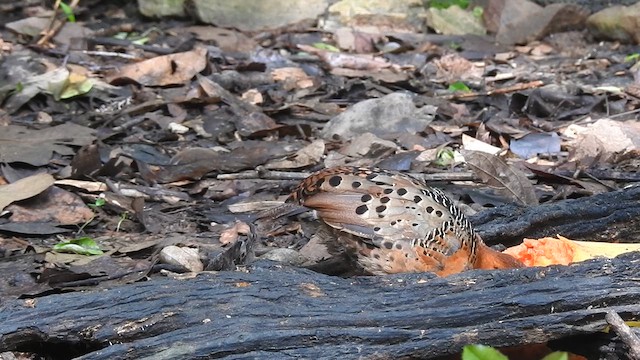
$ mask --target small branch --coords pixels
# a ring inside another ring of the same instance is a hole
[[[465,93],[455,94],[444,96],[445,99],[467,99],[474,98],[482,96],[488,96],[504,94],[540,87],[544,85],[544,83],[538,80],[506,87],[484,92],[471,92]]]
[[[309,172],[300,172],[274,171],[263,169],[251,170],[237,173],[219,174],[216,178],[220,180],[260,179],[267,180],[302,180],[312,174]],[[453,173],[422,174],[418,173],[407,173],[419,179],[423,179],[428,182],[431,181],[471,181],[478,180],[476,176],[471,172],[457,172]]]
[[[640,339],[631,329],[618,314],[615,310],[609,310],[605,316],[605,319],[624,343],[628,346],[629,350],[628,354],[631,359],[636,360],[640,360]]]
[[[38,40],[37,45],[42,46],[50,41],[61,29],[67,21],[66,17],[56,23],[56,19],[60,5],[61,0],[56,0],[54,7],[54,11],[49,24],[46,29],[44,29],[42,33],[44,35]],[[68,6],[73,10],[78,6],[79,0],[72,0]]]

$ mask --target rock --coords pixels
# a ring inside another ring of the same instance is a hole
[[[354,105],[339,115],[331,119],[325,126],[321,133],[324,138],[330,138],[336,135],[344,138],[348,138],[368,132],[379,136],[396,132],[406,132],[413,133],[424,130],[427,125],[433,120],[437,107],[429,105],[417,108],[413,101],[413,96],[407,93],[392,93],[381,98],[365,100]]]
[[[233,28],[243,31],[259,31],[278,28],[305,20],[315,19],[326,11],[329,4],[327,0],[292,0],[288,1],[270,0],[255,1],[251,0],[193,0],[195,13],[202,22],[214,24],[220,27]]]
[[[215,0],[196,0],[190,1],[186,4],[186,0],[138,0],[138,6],[141,13],[146,16],[152,17],[176,16],[181,17],[186,15],[184,10],[187,5],[191,9],[189,13],[194,15],[202,22],[215,25],[222,28],[233,28],[243,31],[260,31],[278,28],[297,23],[306,20],[315,20],[326,11],[329,5],[328,0],[291,0],[287,1],[269,0],[256,1],[250,0],[235,0],[231,1]]]
[[[259,257],[261,258],[269,260],[281,262],[286,264],[295,266],[299,266],[307,262],[308,260],[305,256],[301,255],[298,251],[292,249],[284,248],[276,248]]]
[[[614,6],[600,11],[590,16],[587,20],[587,26],[589,30],[596,38],[630,43],[640,44],[640,1],[634,5],[630,6]]]
[[[462,35],[467,34],[484,35],[486,34],[486,30],[478,17],[477,17],[470,11],[464,10],[457,6],[451,6],[445,9],[429,8],[427,14],[427,22],[429,26],[434,29],[437,33],[445,35]]]
[[[138,0],[138,7],[141,14],[148,17],[156,17],[173,16],[182,17],[186,15],[185,10],[185,0]]]
[[[479,2],[485,10],[484,18],[488,29],[496,32],[496,40],[502,44],[521,44],[540,39],[552,33],[566,31],[583,27],[589,12],[580,6],[572,4],[554,4],[542,7],[528,0],[488,0]]]
[[[193,248],[170,245],[163,248],[159,254],[160,262],[167,264],[181,266],[192,272],[199,272],[203,270],[203,265],[200,259],[198,250]]]
[[[398,32],[412,31],[417,31],[422,28],[423,18],[425,11],[422,0],[340,0],[333,3],[328,9],[328,15],[321,25],[324,30],[333,31],[340,27],[345,26],[369,33],[378,33],[382,28],[391,29]],[[405,28],[404,31],[400,28]]]
[[[614,3],[618,5],[630,5],[635,4],[638,0],[617,0],[613,1],[609,0],[534,0],[534,2],[538,4],[543,6],[555,3],[569,3],[579,5],[585,8],[589,9],[590,13],[594,13],[603,9],[610,7]]]

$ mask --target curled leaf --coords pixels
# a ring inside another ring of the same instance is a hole
[[[54,245],[53,250],[57,252],[61,252],[72,253],[83,255],[102,255],[103,252],[92,238],[86,237],[75,239],[68,241],[62,242]]]

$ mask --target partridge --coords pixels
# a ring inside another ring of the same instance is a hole
[[[347,253],[366,272],[374,275],[407,272],[432,272],[440,276],[445,276],[470,269],[490,269],[523,267],[522,263],[510,256],[496,251],[485,245],[466,217],[441,190],[429,187],[424,182],[405,174],[380,169],[353,167],[336,167],[320,171],[303,180],[286,200],[316,211],[319,218],[325,224],[330,236],[324,239],[330,251]]]

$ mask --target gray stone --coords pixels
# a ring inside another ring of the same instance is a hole
[[[264,0],[260,1],[248,0],[194,0],[194,12],[201,21],[221,27],[230,28],[246,31],[259,31],[277,28],[310,19],[315,19],[326,11],[328,4],[328,0],[291,0],[287,1],[273,0]]]
[[[608,40],[619,41],[626,43],[633,43],[640,44],[640,2],[630,6],[613,6],[598,12],[590,16],[587,20],[587,26],[589,30],[596,38]]]
[[[413,101],[413,96],[407,93],[392,93],[381,98],[365,100],[354,105],[328,122],[322,132],[323,138],[330,138],[336,135],[347,138],[369,132],[379,136],[391,133],[400,132],[416,133],[423,130],[433,119],[437,110],[435,106],[428,105],[418,108]]]
[[[485,0],[479,2],[485,10],[484,17],[488,29],[496,32],[496,40],[501,44],[524,44],[534,40],[539,40],[552,33],[583,28],[589,11],[577,5],[571,4],[554,4],[542,7],[528,0]]]
[[[259,258],[264,259],[281,262],[286,264],[295,266],[299,266],[303,264],[309,260],[297,251],[292,249],[284,248],[274,248],[274,249],[266,253]]]
[[[181,17],[186,15],[184,10],[185,8],[185,0],[138,0],[138,6],[139,10],[144,16],[153,17],[176,16]]]

